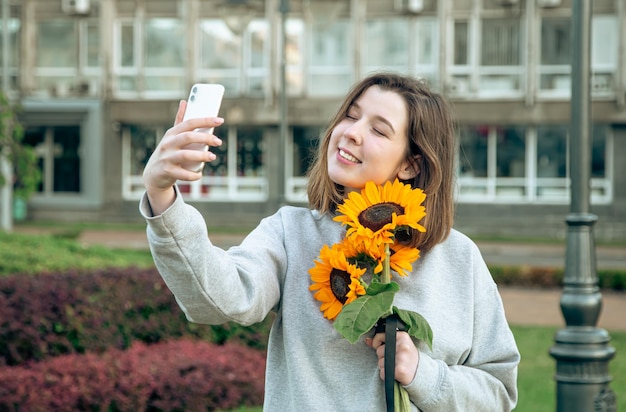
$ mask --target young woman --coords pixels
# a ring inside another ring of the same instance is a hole
[[[453,227],[454,130],[450,110],[444,99],[418,80],[395,74],[376,74],[361,80],[350,92],[320,142],[319,152],[310,170],[308,195],[311,208],[284,207],[265,219],[237,246],[225,251],[211,244],[203,216],[184,202],[175,185],[176,180],[199,180],[202,173],[185,170],[182,163],[215,160],[213,153],[182,150],[188,143],[221,144],[216,136],[193,131],[197,128],[221,126],[223,120],[216,118],[182,121],[186,105],[181,101],[174,127],[168,130],[146,166],[143,179],[147,191],[139,207],[146,220],[148,237],[157,267],[191,322],[216,324],[233,321],[248,325],[262,320],[273,310],[276,314],[268,346],[264,411],[380,411],[386,408],[382,381],[384,360],[384,334],[369,333],[354,344],[342,338],[321,310],[310,289],[312,280],[308,273],[323,246],[341,242],[347,229],[332,218],[350,191],[360,190],[369,182],[380,184],[398,179],[425,192],[426,217],[420,222],[426,232],[414,231],[406,242],[422,251],[410,274],[396,280],[400,287],[393,303],[420,314],[429,322],[434,334],[432,349],[403,332],[397,332],[395,379],[407,390],[414,411],[509,411],[517,404],[516,378],[520,356],[505,317],[500,296],[476,245]]]

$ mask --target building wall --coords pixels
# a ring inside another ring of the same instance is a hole
[[[40,68],[37,40],[38,21],[42,19],[68,18],[61,0],[2,0],[4,17],[16,12],[21,21],[20,60],[16,70],[17,86],[13,87],[5,76],[3,86],[25,109],[20,115],[27,126],[79,126],[81,135],[80,191],[75,193],[38,194],[29,203],[29,218],[34,220],[135,222],[141,220],[137,211],[137,194],[127,192],[129,174],[137,181],[141,172],[128,172],[129,140],[135,127],[156,128],[157,135],[172,124],[179,99],[185,99],[188,86],[213,69],[194,71],[202,56],[195,51],[198,41],[191,30],[180,40],[189,44],[184,53],[190,67],[169,69],[182,85],[177,91],[158,94],[142,88],[126,95],[118,89],[122,76],[116,62],[122,25],[137,22],[137,6],[141,9],[141,17],[173,16],[184,21],[187,27],[196,27],[201,19],[217,18],[218,2],[191,0],[174,1],[91,0],[90,14],[76,17],[76,30],[89,30],[90,20],[98,23],[100,67],[80,67],[79,74],[87,83],[67,81],[65,86],[47,85],[42,78],[56,71]],[[422,22],[439,22],[432,35],[440,41],[434,55],[433,86],[450,98],[460,128],[487,125],[495,131],[499,126],[515,125],[530,130],[552,125],[568,125],[570,113],[569,96],[541,90],[541,79],[537,72],[541,57],[533,52],[541,45],[541,18],[562,18],[570,13],[571,1],[562,1],[560,8],[542,9],[535,1],[523,0],[512,6],[503,6],[499,0],[468,1],[451,0],[425,1],[423,10],[414,14],[402,8],[406,1],[350,1],[336,2],[312,1],[328,16],[312,18],[301,1],[291,0],[290,17],[303,19],[304,60],[312,43],[310,33],[312,25],[325,23],[325,18],[343,18],[355,25],[346,52],[352,62],[345,86],[365,74],[370,66],[354,62],[366,61],[371,46],[363,41],[369,16],[396,18],[408,15],[411,30],[429,30]],[[306,206],[306,202],[286,199],[282,184],[285,169],[298,162],[283,154],[285,141],[280,135],[280,18],[277,0],[250,0],[250,4],[269,22],[266,67],[268,71],[261,90],[242,88],[238,94],[227,95],[220,111],[231,129],[218,129],[217,134],[224,138],[245,128],[257,128],[263,147],[263,178],[268,182],[261,198],[188,199],[205,215],[210,226],[238,226],[249,228],[283,204],[289,203]],[[594,229],[598,238],[608,240],[626,240],[626,166],[622,160],[626,152],[626,107],[624,95],[626,88],[626,7],[621,0],[594,1],[594,13],[618,14],[619,43],[611,93],[595,96],[592,111],[593,122],[609,126],[612,145],[605,172],[611,193],[592,205],[592,211],[600,217]],[[520,15],[524,35],[522,87],[508,95],[488,95],[481,86],[479,72],[463,72],[451,62],[454,37],[448,30],[456,21],[468,22],[468,35],[479,36],[481,20],[470,20],[479,14],[499,21]],[[567,202],[514,202],[481,200],[459,198],[455,227],[469,234],[563,238],[566,230],[565,220],[569,207]],[[341,95],[316,94],[315,86],[325,86],[305,79],[324,69],[305,64],[302,73],[305,85],[288,94],[289,150],[296,128],[319,127],[326,125],[341,102]],[[470,82],[469,90],[455,89],[457,79]],[[138,83],[148,84],[141,70]],[[247,74],[240,79],[252,82]]]

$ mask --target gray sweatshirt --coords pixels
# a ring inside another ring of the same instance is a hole
[[[376,353],[361,340],[353,344],[342,338],[320,311],[320,304],[309,289],[311,281],[308,273],[324,244],[332,245],[343,238],[346,229],[330,217],[306,208],[284,206],[275,214],[266,218],[238,245],[226,251],[211,244],[203,216],[178,195],[174,204],[160,216],[152,217],[146,196],[141,201],[140,210],[147,222],[147,236],[157,268],[189,320],[196,323],[217,324],[232,321],[248,325],[262,320],[273,310],[276,314],[268,342],[264,411],[385,411],[384,385],[379,376]],[[415,342],[421,354],[415,379],[406,387],[415,411],[510,411],[517,402],[517,368],[520,358],[513,336],[508,326],[498,290],[475,243],[454,229],[449,237],[413,264],[413,273],[406,277],[392,277],[401,287],[393,302],[398,307],[420,313],[429,322],[434,334],[432,351],[423,343]]]

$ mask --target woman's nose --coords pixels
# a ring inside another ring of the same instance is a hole
[[[344,134],[347,138],[351,140],[356,144],[361,144],[363,137],[363,126],[360,121],[356,121],[346,128]]]

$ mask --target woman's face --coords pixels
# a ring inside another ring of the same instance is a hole
[[[407,128],[408,118],[405,103],[401,96],[395,92],[383,90],[377,86],[371,86],[359,97],[349,109],[346,117],[339,122],[331,133],[328,150],[328,172],[332,181],[343,186],[348,190],[361,190],[369,180],[379,185],[397,178],[404,180],[415,177],[417,172],[407,160],[408,143]]]

